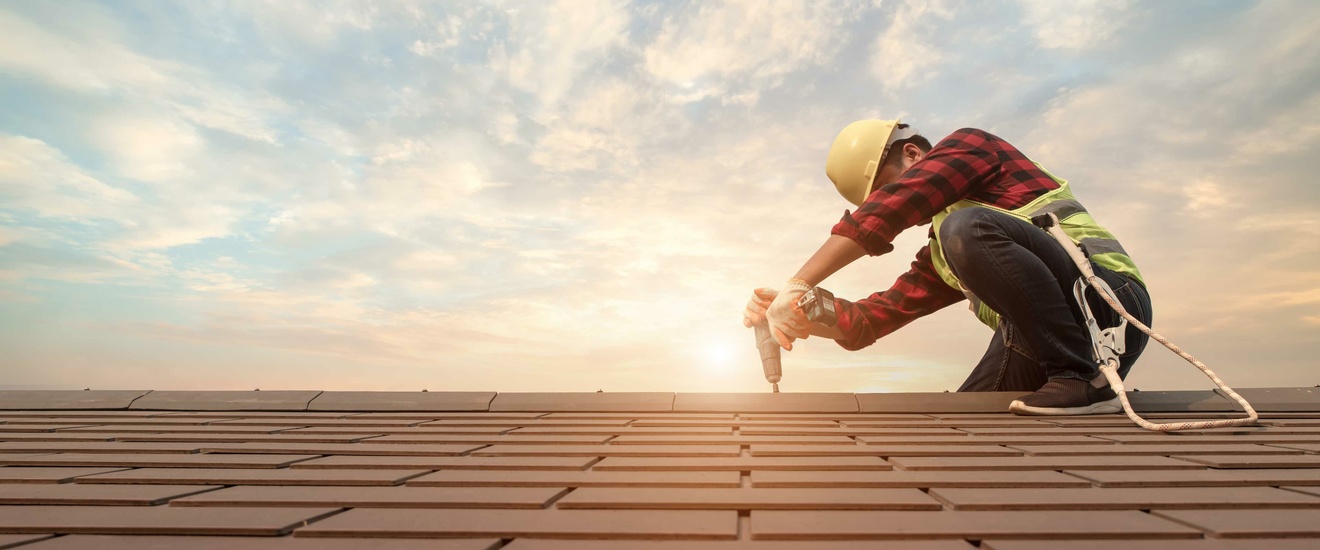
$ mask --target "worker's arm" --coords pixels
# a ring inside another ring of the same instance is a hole
[[[803,280],[810,286],[816,286],[833,274],[860,258],[866,255],[866,251],[856,241],[840,235],[831,235],[819,249],[816,253],[811,256],[794,277]]]
[[[909,270],[900,276],[888,290],[873,294],[867,298],[854,302],[836,298],[836,309],[840,320],[834,329],[838,331],[838,337],[831,336],[840,346],[850,350],[857,350],[870,345],[880,338],[921,317],[965,299],[965,295],[960,291],[949,286],[938,275],[931,262],[931,246],[935,244],[933,238],[928,245],[919,250]]]
[[[811,322],[810,331],[811,336],[823,337],[835,340],[839,340],[844,338],[843,332],[836,326],[827,326]]]

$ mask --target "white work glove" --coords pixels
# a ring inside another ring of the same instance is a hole
[[[765,314],[772,334],[783,349],[791,351],[794,339],[805,339],[809,337],[810,323],[805,314],[797,305],[798,300],[811,288],[806,282],[800,279],[790,279],[783,289],[777,294],[767,309]]]
[[[752,297],[749,300],[744,311],[744,317],[743,322],[745,327],[751,328],[765,321],[765,314],[767,309],[780,291],[769,288],[759,288],[754,290]]]

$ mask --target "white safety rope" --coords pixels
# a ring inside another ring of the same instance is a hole
[[[1227,385],[1207,366],[1132,316],[1110,292],[1108,284],[1095,275],[1089,260],[1082,252],[1079,247],[1063,230],[1056,214],[1050,213],[1051,224],[1045,228],[1064,247],[1083,275],[1082,279],[1090,283],[1104,301],[1130,323],[1152,338],[1196,367],[1243,408],[1248,417],[1217,420],[1203,420],[1167,423],[1153,423],[1139,416],[1133,409],[1126,394],[1122,380],[1118,372],[1119,362],[1116,357],[1110,357],[1102,361],[1099,368],[1119,398],[1126,415],[1137,424],[1145,429],[1163,432],[1185,430],[1243,426],[1257,424],[1258,414],[1248,402]],[[1084,302],[1080,307],[1087,308]]]

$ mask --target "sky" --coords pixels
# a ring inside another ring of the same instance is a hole
[[[768,391],[741,310],[755,287],[780,287],[823,241],[848,205],[823,174],[833,136],[854,119],[901,117],[934,141],[961,127],[977,127],[1000,135],[1061,178],[1134,257],[1150,287],[1156,328],[1238,387],[1316,386],[1320,328],[1320,107],[1320,1],[763,1],[625,2],[616,0],[399,2],[346,1],[108,2],[13,0],[0,5],[0,388],[586,391]],[[815,337],[784,353],[783,391],[901,392],[954,390],[981,356],[992,334],[959,304],[930,315],[856,353]],[[927,239],[924,226],[901,234],[891,254],[860,260],[821,284],[841,297],[857,299],[889,287]],[[1212,388],[1195,369],[1153,342],[1128,376],[1128,386],[1147,390]]]

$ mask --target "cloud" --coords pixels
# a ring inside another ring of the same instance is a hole
[[[504,52],[494,54],[496,71],[505,73],[512,87],[534,94],[542,105],[555,105],[568,93],[586,72],[601,65],[611,51],[625,43],[630,18],[625,4],[617,0],[558,0],[551,2],[522,5],[517,10],[507,10],[510,40],[496,47]]]
[[[917,0],[900,4],[895,10],[889,25],[875,40],[870,64],[871,72],[887,93],[894,94],[926,82],[938,75],[938,66],[948,59],[948,54],[936,45],[938,39],[933,26],[938,22],[952,18],[954,13],[950,7],[937,0]]]
[[[863,10],[859,4],[800,1],[761,2],[745,0],[699,4],[696,12],[667,16],[656,37],[641,54],[642,65],[653,78],[679,89],[698,90],[694,93],[672,92],[683,101],[695,101],[708,94],[737,97],[746,90],[763,90],[777,86],[784,75],[829,62],[842,47],[843,25]],[[738,89],[725,89],[732,84]]]
[[[1040,47],[1047,49],[1085,50],[1105,45],[1121,32],[1134,16],[1133,2],[1125,0],[1080,0],[1068,2],[1057,2],[1049,0],[1018,0],[1025,20],[1031,27]]]
[[[0,134],[0,199],[6,207],[28,210],[40,216],[86,222],[96,219],[115,216],[138,204],[139,200],[132,192],[105,183],[86,173],[59,150],[40,140],[21,136]]]

